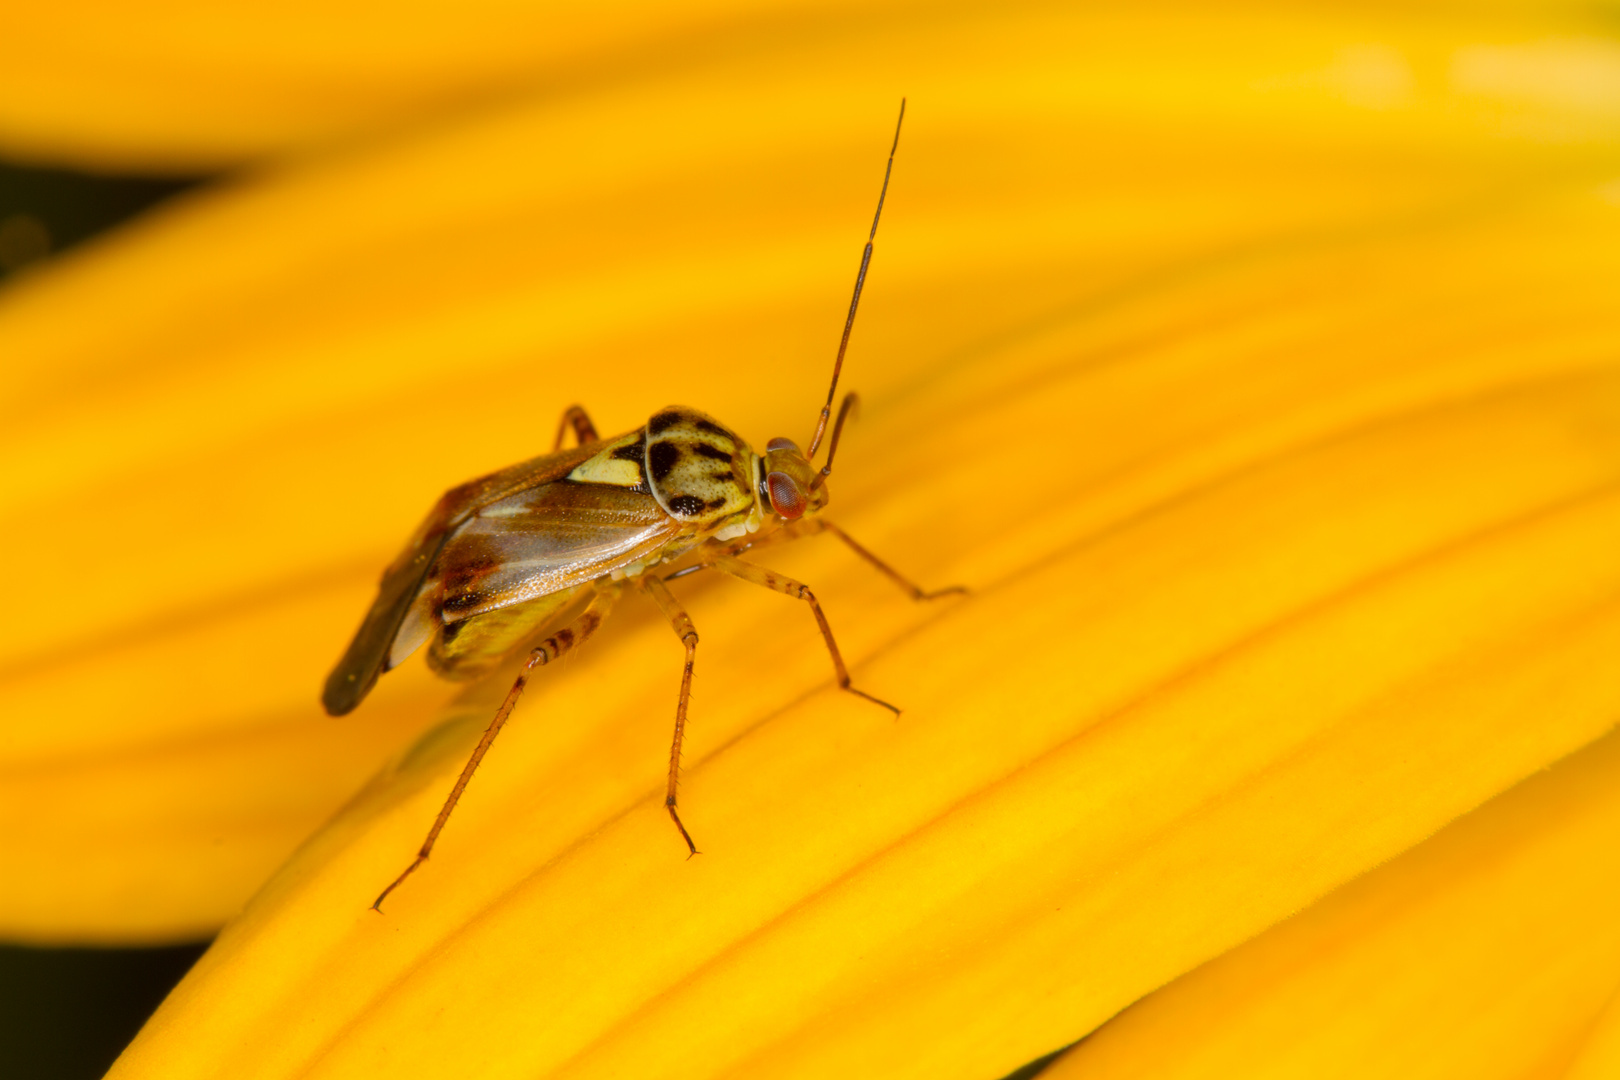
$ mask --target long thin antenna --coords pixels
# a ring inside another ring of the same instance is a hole
[[[846,420],[858,405],[858,395],[853,391],[846,395],[832,429],[828,458],[811,483],[811,492],[819,489],[830,475],[836,452]]]
[[[863,252],[854,288],[854,292],[835,361],[832,380],[826,402],[820,413],[815,433],[810,443],[807,457],[813,459],[821,442],[830,418],[840,372],[849,341],[867,271],[873,252],[873,243],[881,214],[904,116],[906,101],[902,98],[899,116],[880,194],[870,233]]]

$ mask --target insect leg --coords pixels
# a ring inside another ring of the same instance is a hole
[[[759,548],[792,541],[822,532],[823,524],[819,518],[805,517],[782,526],[772,531],[753,534],[746,539],[723,545],[720,550],[728,555],[735,556],[747,551]]]
[[[582,406],[575,404],[566,409],[561,419],[553,449],[553,452],[560,450],[566,433],[571,427],[579,445],[597,441],[599,437],[593,424]]]
[[[731,556],[759,548],[788,542],[821,532],[819,519],[804,518],[768,532],[757,533],[746,539],[718,544],[716,550]],[[662,577],[665,582],[689,576],[696,573],[713,568],[712,561],[701,561],[681,568]]]
[[[829,624],[818,602],[807,586],[774,572],[723,553],[708,555],[705,561],[716,569],[761,586],[807,602],[812,609],[835,669],[838,684],[841,688],[875,703],[899,715],[900,709],[852,686],[849,674],[836,644]]]
[[[855,553],[893,581],[914,600],[931,600],[954,594],[968,593],[967,587],[958,585],[930,591],[922,589],[857,542],[839,527],[822,518],[805,518],[768,533],[721,547],[726,555],[735,556],[747,551],[774,544],[787,542],[829,531],[852,549]],[[704,563],[679,571],[669,577],[682,576],[702,568]]]
[[[840,528],[827,520],[813,519],[818,527],[814,531],[830,532],[841,540],[853,551],[894,582],[914,600],[931,600],[954,594],[964,594],[968,591],[965,586],[955,585],[928,592],[912,582],[858,543]]]
[[[520,698],[533,669],[551,662],[579,645],[598,628],[618,594],[619,585],[605,583],[596,586],[595,594],[578,616],[533,649],[505,698],[464,766],[413,862],[384,889],[370,907],[380,913],[383,900],[428,859],[438,837],[476,770]]]
[[[698,635],[690,618],[662,580],[653,574],[644,574],[638,580],[668,619],[685,648],[686,655],[676,713],[669,765],[665,805],[669,814],[689,849],[689,858],[699,852],[678,814],[677,795],[681,750],[688,709]]]

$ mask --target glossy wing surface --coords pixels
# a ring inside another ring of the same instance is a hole
[[[443,548],[454,531],[482,508],[562,477],[595,454],[603,444],[595,443],[544,455],[449,489],[415,531],[401,555],[384,571],[377,597],[344,655],[330,675],[323,691],[323,703],[328,713],[341,716],[356,707],[387,668],[395,639],[440,557]]]
[[[428,584],[440,622],[447,624],[573,587],[659,553],[683,527],[663,511],[651,495],[613,485],[562,480],[521,491],[480,509],[453,532],[440,554]]]
[[[448,535],[441,530],[430,537],[415,539],[413,545],[384,574],[377,597],[344,654],[327,679],[321,699],[329,715],[340,716],[352,711],[367,694],[380,674],[388,668],[387,657],[400,627],[420,591],[426,574],[443,547]]]

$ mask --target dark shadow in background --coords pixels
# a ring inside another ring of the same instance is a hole
[[[97,176],[54,169],[19,166],[0,162],[0,281],[14,271],[82,241],[197,183],[193,178],[169,178]]]
[[[154,949],[39,949],[0,944],[0,1076],[9,1080],[92,1080],[102,1075],[161,1000],[207,946],[201,943]],[[0,162],[0,291],[13,273],[45,263],[53,253],[73,246],[194,185],[196,180],[93,176],[52,169],[13,166]]]
[[[1065,1047],[1026,1064],[1001,1079],[1003,1080],[1034,1080],[1067,1051],[1070,1047]]]
[[[0,1075],[11,1080],[72,1080],[101,1077],[155,1008],[206,947],[206,943],[153,949],[36,949],[0,945]]]

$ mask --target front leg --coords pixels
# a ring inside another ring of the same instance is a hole
[[[726,555],[735,556],[746,551],[779,543],[783,543],[824,532],[832,533],[855,553],[891,580],[915,601],[932,600],[949,595],[964,594],[968,591],[965,586],[957,585],[930,591],[918,586],[857,542],[843,530],[829,521],[821,518],[803,518],[774,531],[735,542],[722,548]],[[679,576],[700,568],[702,564],[698,565],[672,576]]]
[[[947,595],[964,594],[968,591],[965,586],[955,585],[932,591],[922,589],[858,543],[844,531],[832,523],[818,518],[815,522],[821,527],[815,531],[827,531],[839,538],[858,555],[892,580],[914,600],[920,601],[936,599]]]
[[[862,697],[899,715],[900,709],[852,686],[850,677],[837,646],[828,622],[818,602],[808,587],[794,580],[723,553],[712,553],[705,558],[706,564],[741,579],[807,602],[810,606],[821,632],[835,669],[838,685],[843,689]]]

